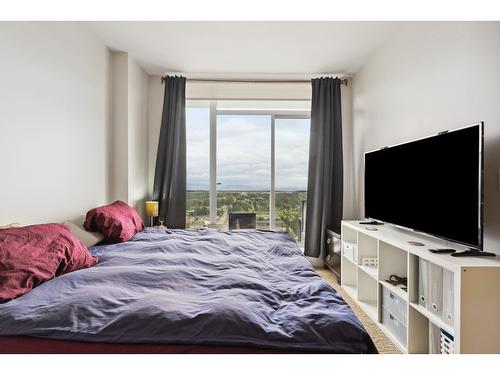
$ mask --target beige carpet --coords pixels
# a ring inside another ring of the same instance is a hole
[[[397,348],[378,327],[361,309],[347,294],[337,282],[335,274],[328,269],[316,269],[319,275],[325,279],[333,288],[337,290],[352,309],[364,326],[371,337],[380,354],[400,354],[400,352]]]

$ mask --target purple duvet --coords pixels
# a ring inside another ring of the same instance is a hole
[[[221,232],[214,230],[164,230],[147,228],[128,242],[91,248],[91,252],[100,258],[96,266],[66,274],[43,284],[21,297],[0,305],[0,335],[24,335],[56,339],[116,343],[144,343],[246,346],[290,350],[338,353],[376,353],[373,342],[350,308],[332,287],[323,281],[304,257],[291,237],[283,233],[248,231]]]

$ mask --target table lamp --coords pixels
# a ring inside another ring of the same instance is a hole
[[[150,217],[150,226],[153,227],[154,225],[154,217],[158,217],[158,201],[146,201],[146,215]]]

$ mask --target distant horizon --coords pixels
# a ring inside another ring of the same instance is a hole
[[[232,188],[228,189],[217,189],[217,192],[270,192],[270,188],[260,188],[262,189],[256,188],[249,189],[247,188]],[[307,189],[285,188],[281,188],[279,189],[275,189],[275,192],[307,192]],[[205,191],[209,192],[209,188],[196,188],[188,187],[185,191],[192,192]]]
[[[271,115],[217,115],[217,181],[223,185],[217,185],[217,191],[269,191],[271,183]],[[307,176],[309,149],[309,119],[276,119],[275,126],[275,179],[277,190],[290,191],[307,191]],[[187,137],[187,190],[208,190],[210,178],[210,158],[209,141],[210,135],[209,126],[210,122],[208,108],[188,108],[186,113]]]

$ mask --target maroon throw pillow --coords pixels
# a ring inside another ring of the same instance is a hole
[[[87,212],[84,227],[87,231],[100,232],[105,236],[107,242],[112,243],[125,242],[129,240],[138,232],[142,231],[145,228],[143,222],[137,211],[123,202],[118,200],[111,204],[95,208]]]
[[[80,269],[90,267],[97,263],[97,258],[92,256],[83,243],[73,236],[67,226],[60,224],[43,224],[0,230],[0,302],[5,302],[22,295],[39,285],[57,276]]]

